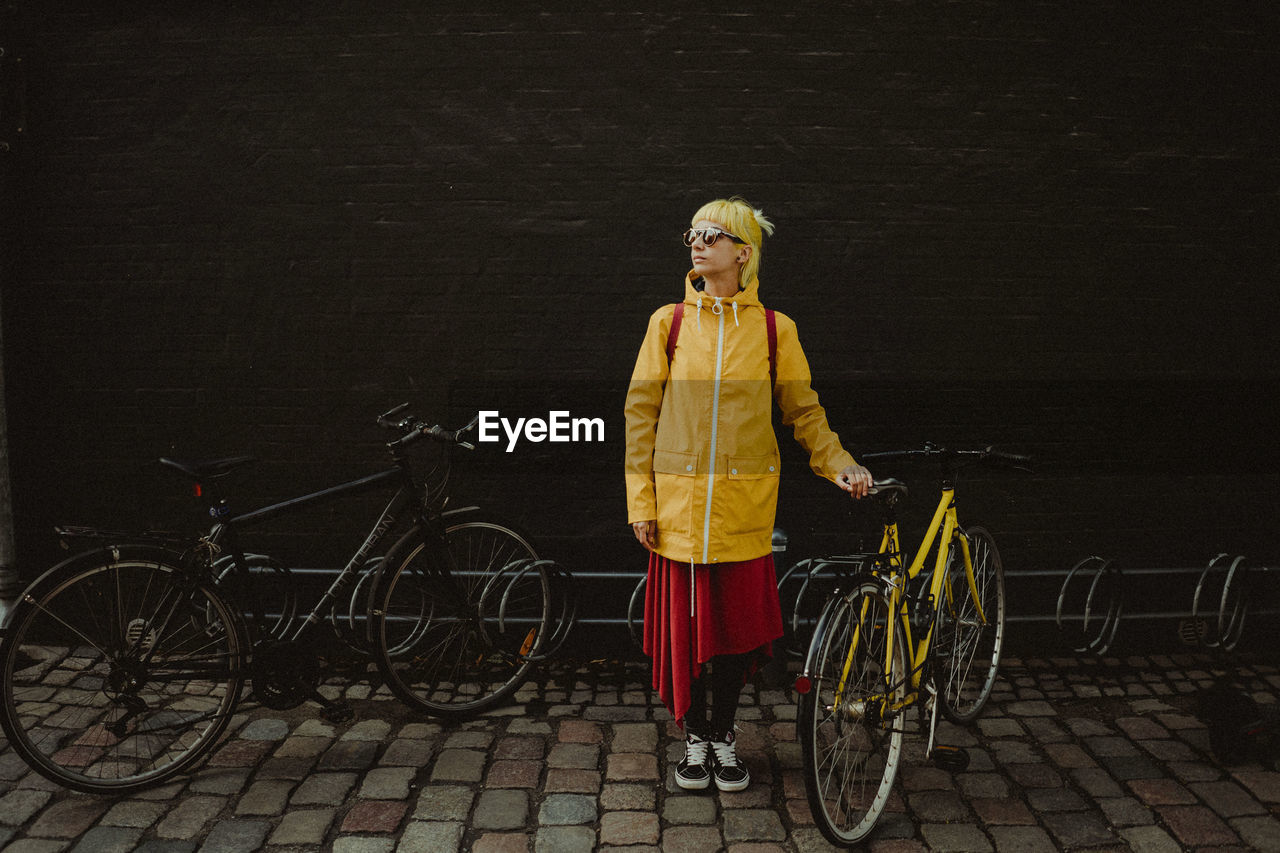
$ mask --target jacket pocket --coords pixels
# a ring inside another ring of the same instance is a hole
[[[663,535],[674,535],[683,539],[691,539],[694,528],[693,516],[695,477],[698,472],[698,454],[655,449],[653,464],[655,475],[655,484],[659,538],[659,548],[664,547]]]
[[[726,473],[729,479],[754,479],[764,477],[779,477],[779,456],[772,454],[761,456],[727,456],[727,468]]]
[[[698,455],[694,453],[655,449],[653,459],[653,469],[655,473],[691,476],[698,473]]]
[[[771,532],[775,518],[780,465],[778,455],[770,454],[762,456],[728,456],[726,462],[725,479],[720,482],[715,502],[722,507],[723,531],[731,535]]]

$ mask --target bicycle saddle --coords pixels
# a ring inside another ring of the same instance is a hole
[[[907,497],[908,491],[906,484],[899,480],[892,478],[888,478],[881,480],[875,480],[871,488],[868,492],[868,496],[879,496],[892,504]]]
[[[165,457],[158,461],[163,465],[173,469],[198,482],[216,478],[223,476],[235,469],[250,462],[256,461],[256,457],[243,455],[207,460],[176,460]]]

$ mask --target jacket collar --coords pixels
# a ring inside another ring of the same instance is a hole
[[[762,307],[759,297],[759,283],[758,278],[754,278],[748,282],[745,288],[734,296],[723,298],[721,302],[735,302],[740,308],[749,306]],[[700,279],[692,269],[686,276],[686,284],[684,302],[694,306],[705,305],[715,302],[714,298],[695,287],[694,283]]]

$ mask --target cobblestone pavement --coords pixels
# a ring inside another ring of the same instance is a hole
[[[285,712],[260,708],[246,711],[205,766],[162,788],[124,799],[66,792],[30,772],[6,746],[0,754],[0,842],[5,851],[333,851],[337,853],[464,850],[563,853],[609,849],[755,853],[828,849],[813,825],[805,797],[794,727],[795,699],[788,685],[768,686],[760,676],[748,688],[740,718],[739,751],[753,774],[753,785],[743,793],[682,792],[673,783],[673,767],[683,747],[677,730],[649,687],[644,663],[576,660],[554,663],[519,693],[519,704],[465,723],[448,724],[415,715],[361,683],[329,682],[324,689],[345,693],[358,710],[353,722],[335,725],[317,719],[313,705]],[[983,718],[967,730],[944,725],[941,740],[969,749],[969,769],[952,774],[923,761],[923,738],[911,734],[909,753],[872,851],[1235,850],[1280,851],[1280,773],[1256,763],[1224,768],[1209,753],[1207,729],[1194,717],[1195,693],[1212,682],[1218,659],[1190,654],[1116,659],[1008,659]],[[1280,695],[1280,670],[1271,662],[1235,660],[1232,669],[1260,703],[1275,703]]]

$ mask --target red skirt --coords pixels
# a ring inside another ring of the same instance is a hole
[[[760,663],[772,657],[771,642],[782,636],[782,623],[773,555],[734,563],[694,565],[695,593],[691,608],[690,593],[690,563],[676,563],[651,551],[647,575],[643,650],[653,661],[652,685],[676,720],[682,723],[690,705],[690,687],[703,665],[717,655],[753,654],[752,666],[748,668],[748,677]]]

